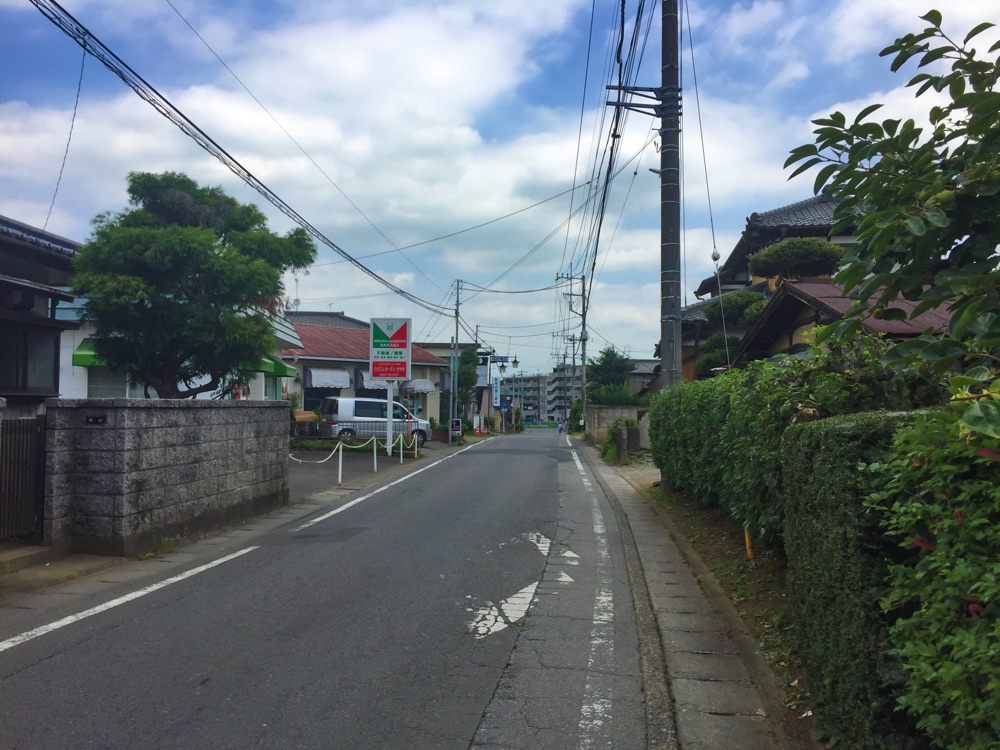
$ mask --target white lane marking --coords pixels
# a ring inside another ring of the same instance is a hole
[[[543,556],[548,557],[551,543],[551,540],[539,533],[533,532],[529,532],[527,535],[528,540],[536,546]]]
[[[499,607],[491,604],[479,608],[470,624],[470,629],[477,639],[482,639],[507,627],[525,617],[534,597],[535,592],[539,584],[535,582],[509,597],[501,602]]]
[[[401,478],[387,484],[365,495],[359,497],[339,507],[290,530],[290,533],[298,532],[310,527],[344,511],[370,498],[427,470],[432,468],[453,457],[472,448],[481,443],[476,443],[438,460],[429,465],[412,472]]]
[[[599,580],[594,602],[590,652],[588,658],[587,676],[579,724],[580,735],[579,748],[611,748],[612,690],[611,677],[614,665],[614,604],[610,554],[604,520],[595,495],[591,495],[592,519],[598,554],[597,569]],[[584,469],[575,451],[573,455],[581,474]]]
[[[4,651],[18,645],[56,630],[131,601],[222,564],[259,548],[259,546],[252,546],[159,582],[79,613],[31,630],[0,642],[0,652]]]
[[[575,582],[573,578],[563,571],[560,571],[556,578],[558,582],[567,583],[571,583]]]

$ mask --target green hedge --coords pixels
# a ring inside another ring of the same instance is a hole
[[[873,514],[882,516],[885,536],[896,544],[883,608],[900,614],[889,629],[892,652],[903,664],[907,679],[900,701],[937,747],[985,750],[1000,747],[1000,507],[1000,438],[967,430],[955,409],[939,409],[920,415],[909,428],[898,432],[890,456],[870,468],[877,487],[866,504]]]
[[[733,385],[738,381],[731,377],[722,377],[695,383],[684,383],[674,388],[656,393],[651,402],[649,423],[651,455],[663,478],[673,490],[707,505],[718,504],[718,492],[726,459],[725,454],[720,452],[719,438],[728,416]]]
[[[913,720],[895,707],[903,688],[903,671],[898,661],[890,655],[889,617],[880,610],[880,602],[888,590],[886,577],[894,546],[881,535],[879,515],[868,512],[863,504],[870,475],[859,470],[859,464],[878,461],[889,451],[894,430],[913,419],[911,415],[880,412],[834,417],[789,428],[782,439],[785,494],[784,544],[788,563],[787,581],[792,598],[792,618],[798,649],[809,678],[809,687],[821,722],[835,748],[895,749],[928,747]]]

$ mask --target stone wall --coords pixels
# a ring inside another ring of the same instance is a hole
[[[148,551],[165,542],[213,531],[288,503],[288,406],[285,402],[120,399],[46,400],[47,420],[43,540],[74,552],[134,556]]]

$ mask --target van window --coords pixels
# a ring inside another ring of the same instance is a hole
[[[393,418],[396,420],[402,420],[409,419],[410,416],[406,409],[401,405],[397,403],[393,403]]]
[[[324,399],[321,410],[322,415],[327,416],[334,416],[338,414],[338,399]]]
[[[386,406],[384,402],[370,401],[364,401],[360,400],[355,402],[355,418],[375,418],[386,419]]]

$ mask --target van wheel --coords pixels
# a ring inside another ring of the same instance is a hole
[[[414,432],[414,436],[417,442],[418,447],[422,447],[426,441],[426,436],[424,432],[419,430]]]
[[[352,429],[347,428],[340,431],[338,438],[342,439],[346,439],[353,438],[355,434]]]

